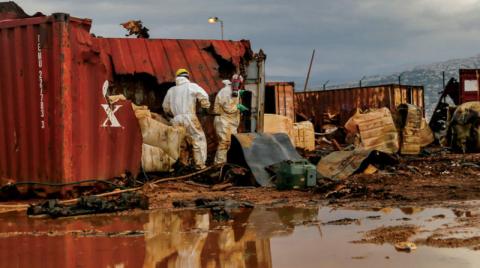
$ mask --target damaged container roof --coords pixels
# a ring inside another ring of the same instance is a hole
[[[145,73],[154,76],[159,84],[167,82],[175,82],[175,71],[180,68],[185,68],[190,71],[192,81],[194,81],[204,88],[209,94],[217,92],[223,86],[221,79],[229,79],[234,72],[244,69],[252,58],[253,53],[250,47],[250,42],[246,40],[236,41],[200,40],[158,39],[137,39],[115,38],[93,38],[93,44],[98,45],[101,51],[107,53],[112,62],[113,68],[112,73],[119,75]]]
[[[0,185],[8,181],[71,182],[89,179],[105,179],[119,176],[127,171],[136,173],[140,171],[142,135],[129,101],[109,106],[102,92],[102,86],[106,80],[113,81],[118,74],[149,73],[161,83],[174,80],[175,68],[190,68],[192,77],[210,93],[215,93],[221,88],[220,80],[236,70],[245,71],[245,65],[253,54],[248,41],[170,40],[148,40],[109,38],[97,38],[90,34],[91,20],[71,17],[67,14],[58,13],[47,16],[39,14],[26,18],[20,12],[16,19],[11,15],[16,12],[8,13],[8,18],[0,22],[0,119]]]

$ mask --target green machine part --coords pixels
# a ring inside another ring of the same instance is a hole
[[[285,161],[277,164],[276,180],[275,181],[278,190],[297,189],[303,189],[308,187],[312,187],[316,185],[317,174],[316,167],[310,163],[306,160],[300,160],[296,161]]]

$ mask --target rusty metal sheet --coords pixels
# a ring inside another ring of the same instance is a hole
[[[175,82],[175,71],[180,68],[187,68],[191,73],[191,80],[204,88],[209,94],[215,93],[223,87],[221,81],[225,74],[221,74],[219,68],[219,63],[216,57],[221,57],[223,60],[231,62],[236,69],[241,69],[241,64],[246,64],[253,54],[249,41],[193,40],[153,39],[100,38],[95,38],[94,42],[106,52],[112,58],[114,70],[116,74],[129,74],[146,73],[156,77],[158,83]],[[210,47],[213,51],[207,51]]]
[[[109,108],[115,110],[107,116],[106,102],[102,94],[102,83],[110,78],[105,65],[102,61],[103,54],[90,46],[92,37],[89,35],[90,21],[73,18],[64,13],[50,16],[0,22],[0,106],[0,180],[55,182],[69,182],[87,179],[106,179],[118,176],[127,171],[137,173],[140,167],[141,147],[141,133],[137,122],[129,103],[120,104]]]
[[[232,136],[232,141],[230,150],[228,152],[227,158],[229,163],[237,164],[242,166],[249,167],[257,183],[262,186],[273,186],[271,179],[271,177],[265,168],[274,164],[287,160],[299,160],[303,159],[298,153],[292,144],[288,135],[283,133],[270,134],[262,133],[241,133]]]
[[[311,120],[317,130],[320,131],[323,125],[327,123],[326,118],[328,114],[336,116],[335,125],[344,125],[357,108],[364,110],[367,109],[387,107],[393,112],[397,106],[403,103],[408,103],[416,105],[424,111],[424,93],[422,86],[413,86],[388,84],[390,85],[383,85],[363,87],[338,89],[320,91],[300,92],[295,92],[295,113],[307,119]]]
[[[374,150],[355,150],[353,151],[339,151],[333,152],[321,159],[317,165],[317,171],[321,176],[333,179],[343,180],[355,173],[359,171],[363,171],[369,164],[392,165],[397,161],[393,157],[388,154]]]

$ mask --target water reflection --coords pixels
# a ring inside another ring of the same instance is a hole
[[[292,232],[296,222],[316,219],[318,208],[296,210],[289,208],[274,210],[263,208],[256,208],[252,210],[239,210],[230,212],[235,221],[223,222],[213,221],[208,211],[187,211],[167,213],[160,211],[150,213],[149,223],[145,224],[146,237],[145,258],[144,267],[272,267],[272,261],[270,245],[270,238],[274,235],[288,234]]]
[[[208,210],[155,211],[51,220],[28,218],[22,214],[0,214],[0,267],[285,267],[408,267],[480,267],[480,256],[477,252],[465,248],[449,249],[420,245],[416,251],[410,254],[397,252],[391,244],[376,245],[349,243],[362,238],[363,233],[379,227],[406,224],[414,224],[422,229],[417,238],[425,238],[443,228],[447,231],[455,230],[456,234],[464,234],[467,230],[471,236],[479,236],[476,232],[462,226],[463,221],[475,219],[474,215],[480,215],[480,211],[469,211],[470,217],[465,216],[459,217],[453,210],[441,208],[376,208],[363,211],[325,207],[301,208],[275,208],[257,207],[253,209],[229,211],[234,219],[230,221],[216,222]],[[349,218],[356,219],[359,224],[350,224],[346,221],[342,224],[325,224]],[[460,228],[452,229],[456,225],[460,224]]]

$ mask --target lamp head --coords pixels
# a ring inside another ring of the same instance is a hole
[[[210,17],[208,20],[209,23],[213,24],[218,22],[219,20],[219,18],[217,17]]]

